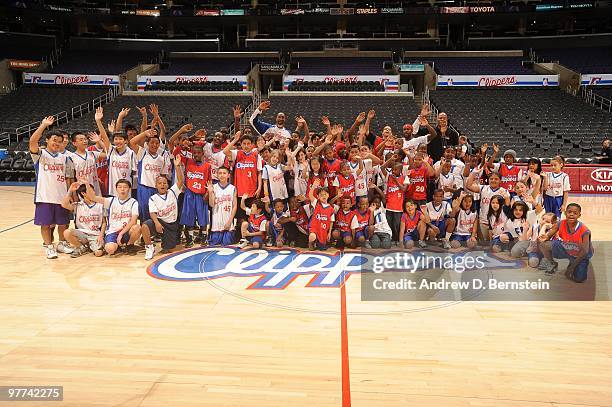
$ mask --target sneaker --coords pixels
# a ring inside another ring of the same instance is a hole
[[[68,243],[64,241],[60,241],[57,246],[57,252],[62,253],[69,254],[73,252],[74,250]]]
[[[371,242],[366,241],[364,245],[365,248],[368,249],[372,249],[372,247],[370,243]]]
[[[133,244],[131,245],[127,245],[126,248],[126,253],[131,256],[133,256],[137,254],[139,250],[137,246]]]
[[[450,243],[447,239],[443,239],[442,241],[442,245],[444,249],[451,249],[451,247],[452,247]]]
[[[70,257],[72,258],[76,258],[81,256],[87,253],[88,250],[83,246],[76,248],[71,252]]]
[[[243,248],[245,248],[249,243],[247,239],[244,238],[240,240],[238,244],[238,247]]]
[[[190,235],[186,240],[184,246],[185,248],[189,248],[193,246],[194,245],[194,241],[192,237]]]
[[[150,260],[153,258],[155,251],[155,246],[152,244],[145,246],[145,257],[144,255],[145,260]]]
[[[422,240],[419,240],[418,242],[418,246],[421,248],[426,248],[427,246],[426,242]]]
[[[200,241],[200,245],[203,246],[208,246],[208,237],[206,233],[205,233],[201,235]]]
[[[554,262],[552,262],[545,258],[543,258],[540,263],[538,269],[543,270],[546,274],[550,275],[555,274],[556,270],[557,272],[558,263],[553,261]]]
[[[200,244],[201,242],[202,236],[199,234],[195,236],[194,241],[195,244]]]
[[[273,245],[272,239],[271,238],[267,238],[265,244],[266,247],[272,247]]]
[[[46,247],[46,255],[47,259],[57,259],[58,257],[58,255],[56,251],[54,246],[52,244],[47,246]]]

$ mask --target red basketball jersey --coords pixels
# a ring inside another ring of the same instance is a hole
[[[185,184],[189,190],[197,194],[201,194],[202,195],[206,193],[206,186],[211,177],[211,167],[209,163],[205,162],[201,162],[199,163],[192,159],[186,159],[185,172]]]
[[[258,165],[259,157],[257,152],[252,151],[249,153],[244,152],[243,150],[239,150],[236,155],[234,175],[234,184],[237,190],[237,196],[242,197],[245,193],[250,197],[254,196],[257,190],[258,178]]]
[[[351,229],[351,224],[352,220],[355,215],[354,211],[350,210],[347,212],[343,212],[345,211],[340,208],[336,214],[336,219],[335,224],[336,228],[343,232],[349,232]]]
[[[423,163],[419,168],[410,170],[408,175],[410,184],[407,190],[409,197],[414,200],[427,200],[427,168]]]
[[[500,186],[505,189],[509,192],[514,192],[514,186],[518,180],[520,169],[517,165],[509,166],[504,163],[501,163],[499,167],[499,172],[501,179]]]

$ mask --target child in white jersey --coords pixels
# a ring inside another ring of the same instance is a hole
[[[217,170],[218,183],[209,182],[207,186],[209,197],[209,204],[212,208],[211,231],[208,242],[212,246],[222,245],[225,246],[234,243],[234,219],[238,207],[236,190],[235,186],[229,183],[229,179],[230,173],[228,168],[221,166]]]
[[[164,175],[159,175],[156,181],[157,193],[150,197],[148,202],[150,218],[145,221],[142,225],[142,235],[145,245],[145,260],[149,260],[153,258],[155,251],[155,246],[151,241],[152,236],[161,235],[161,243],[163,252],[167,252],[175,248],[178,242],[178,230],[179,226],[178,217],[178,198],[183,188],[183,166],[181,158],[177,157],[174,162],[176,168],[177,180],[173,186],[168,189],[168,180]]]
[[[74,213],[75,229],[68,229],[64,232],[64,236],[74,249],[70,256],[73,258],[79,257],[87,252],[87,248],[93,252],[96,257],[103,256],[104,236],[106,228],[106,220],[104,216],[104,209],[102,204],[89,200],[86,195],[86,185],[79,181],[72,183],[62,202],[62,206],[67,210]],[[78,201],[73,201],[73,193],[78,197]],[[87,247],[83,246],[87,243]]]
[[[568,174],[562,172],[563,162],[558,158],[552,158],[551,163],[552,171],[545,173],[543,183],[545,211],[555,213],[556,216],[560,218],[566,207],[568,198],[568,194],[571,188]]]
[[[451,215],[455,220],[456,226],[454,231],[451,237],[450,242],[452,248],[458,248],[464,245],[471,249],[477,246],[478,220],[478,213],[473,208],[474,202],[474,198],[472,195],[461,192],[460,196],[453,200]]]
[[[284,172],[290,170],[292,167],[280,164],[280,150],[274,150],[270,155],[269,163],[264,165],[262,173],[262,179],[264,187],[264,196],[268,198],[272,201],[279,199],[286,200],[288,196],[287,186],[285,181]]]
[[[140,226],[137,224],[138,216],[138,202],[130,196],[131,192],[131,182],[125,179],[116,182],[115,189],[117,192],[117,197],[113,197],[105,198],[96,196],[94,191],[91,187],[87,186],[86,195],[89,200],[103,204],[107,212],[107,218],[108,226],[105,235],[105,244],[104,249],[110,255],[116,253],[120,246],[126,246],[127,251],[130,255],[134,255],[138,252],[134,244],[141,234]]]
[[[60,153],[63,143],[63,137],[60,133],[52,132],[46,134],[46,148],[40,148],[38,144],[45,130],[54,123],[54,118],[50,116],[43,119],[38,128],[32,135],[29,141],[29,150],[35,165],[36,174],[35,209],[34,224],[41,227],[41,233],[46,249],[46,255],[48,259],[56,259],[58,251],[64,253],[71,253],[73,249],[63,239],[65,231],[68,227],[69,222],[68,211],[60,204],[68,190],[66,178],[70,175],[69,161],[66,155]],[[60,237],[60,241],[56,249],[53,244],[52,229],[53,225],[57,225]]]

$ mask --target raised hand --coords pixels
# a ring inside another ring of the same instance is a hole
[[[426,117],[427,116],[419,116],[419,118],[418,119],[421,126],[427,126],[429,123]]]
[[[239,105],[235,105],[233,108],[233,114],[234,118],[240,118],[244,113],[245,112],[241,112],[241,106]]]
[[[142,116],[146,117],[147,115],[147,111],[146,106],[140,107],[136,106],[137,110],[138,109]]]
[[[493,144],[493,150],[495,154],[499,153],[500,149],[498,145],[494,143]]]
[[[191,132],[193,129],[193,125],[190,123],[183,125],[180,130],[182,133]]]
[[[321,121],[324,126],[328,126],[330,125],[330,121],[328,117],[329,116],[322,116],[321,119]]]
[[[113,134],[115,130],[116,125],[115,120],[112,120],[112,121],[108,123],[107,128],[110,133]]]
[[[174,160],[174,164],[175,168],[181,168],[183,165],[182,160],[179,153],[179,155],[175,156],[173,162]]]
[[[367,118],[371,120],[376,116],[375,110],[371,109],[372,110],[369,110],[367,114]]]
[[[157,117],[159,116],[159,112],[158,107],[156,104],[151,104],[149,107],[150,112],[155,116],[153,117]]]
[[[44,118],[43,119],[40,123],[46,127],[52,126],[55,121],[55,118],[52,116],[48,116]]]
[[[356,120],[358,123],[362,123],[365,119],[366,117],[366,113],[364,112],[360,112],[357,117]]]
[[[69,190],[71,192],[76,192],[76,191],[79,187],[81,184],[82,183],[77,181],[75,182],[74,182],[70,185]]]
[[[249,194],[246,193],[242,195],[241,199],[244,200],[248,199],[249,198]]]
[[[100,135],[94,132],[89,132],[88,135],[89,140],[95,144],[99,142],[100,140]]]
[[[331,131],[333,136],[336,137],[342,134],[343,130],[343,126],[340,124],[336,124],[332,127]]]
[[[130,108],[124,108],[119,112],[118,117],[123,119],[124,118],[129,114]]]
[[[95,117],[94,115],[95,121],[100,121],[102,120],[104,115],[103,114],[103,107],[99,106],[101,107],[96,108]]]
[[[302,116],[298,115],[295,120],[299,127],[302,127],[306,122],[306,121]]]
[[[420,116],[423,117],[429,116],[429,115],[431,112],[430,107],[428,103],[424,103],[421,109]]]
[[[481,149],[480,150],[483,155],[485,154],[488,148],[488,143],[484,143],[481,147]]]
[[[210,192],[214,191],[214,187],[212,182],[213,181],[209,180],[206,185],[206,189]]]
[[[152,137],[157,135],[157,130],[152,128],[145,131],[145,134],[147,138]]]
[[[314,186],[315,188],[320,186],[321,184],[321,182],[319,178],[315,178],[312,184],[313,188]]]
[[[262,111],[265,111],[269,109],[271,105],[271,103],[269,100],[265,100],[260,103],[258,108]]]

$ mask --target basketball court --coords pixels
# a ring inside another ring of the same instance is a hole
[[[33,225],[33,187],[0,186],[0,242],[3,270],[0,276],[0,313],[3,327],[0,342],[0,383],[13,385],[64,386],[63,402],[47,402],[47,405],[78,406],[416,406],[612,406],[612,344],[611,303],[607,301],[561,302],[361,301],[360,275],[352,275],[336,287],[322,287],[309,275],[295,276],[280,289],[254,289],[260,276],[229,276],[222,278],[179,281],[158,278],[141,255],[95,259],[92,254],[73,260],[66,254],[53,261],[43,257],[39,229]],[[612,238],[612,196],[577,196],[570,199],[583,205],[583,219],[599,243]],[[604,298],[612,283],[601,277],[610,269],[610,255],[606,253],[596,280],[596,298]],[[19,406],[42,404],[34,402],[19,402]],[[552,279],[565,279],[560,271]]]

